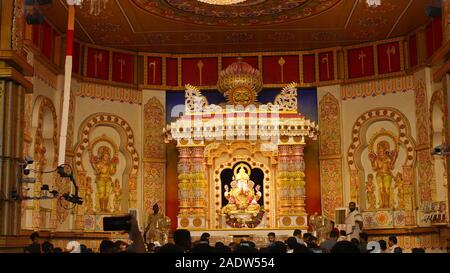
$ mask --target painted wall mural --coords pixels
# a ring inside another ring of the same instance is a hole
[[[119,116],[107,113],[99,113],[88,116],[78,129],[78,142],[75,146],[75,166],[78,179],[80,195],[85,199],[84,207],[77,207],[75,219],[75,229],[83,230],[102,231],[101,221],[104,216],[124,213],[130,208],[137,208],[137,177],[139,169],[139,157],[134,142],[134,134],[129,124]]]
[[[358,118],[353,127],[352,136],[353,141],[348,152],[347,161],[349,166],[351,199],[360,204],[365,226],[369,228],[395,227],[411,225],[415,224],[414,188],[414,169],[416,157],[415,150],[415,143],[412,137],[409,122],[405,115],[396,109],[392,108],[376,108],[365,113]]]

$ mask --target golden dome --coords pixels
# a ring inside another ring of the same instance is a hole
[[[224,94],[228,101],[234,104],[241,104],[245,106],[256,101],[256,94],[262,90],[263,84],[261,73],[250,65],[238,58],[238,61],[230,65],[220,73],[217,86],[220,92]]]

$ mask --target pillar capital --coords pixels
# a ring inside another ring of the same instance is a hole
[[[34,72],[33,67],[27,63],[26,59],[15,51],[11,50],[0,50],[0,79],[13,81],[20,85],[24,87],[27,93],[33,93],[33,84],[24,77],[28,76],[32,76]]]

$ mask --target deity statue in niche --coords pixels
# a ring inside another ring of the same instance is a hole
[[[375,185],[373,179],[373,174],[369,174],[367,177],[366,188],[366,192],[368,207],[368,209],[375,209],[376,207],[375,189]]]
[[[112,156],[111,153],[111,149],[107,146],[102,146],[98,148],[97,156],[91,156],[90,160],[96,176],[95,180],[97,191],[97,209],[101,212],[111,212],[110,208],[108,208],[109,198],[111,193],[112,187],[112,177],[117,171],[118,158],[116,155]]]
[[[233,180],[230,184],[231,186],[231,190],[228,185],[223,186],[225,190],[224,197],[228,200],[228,204],[222,208],[222,212],[226,214],[243,213],[256,213],[260,211],[260,206],[258,202],[262,195],[260,191],[260,185],[256,185],[256,188],[254,182],[250,180],[250,174],[251,172],[250,167],[243,163],[242,163],[235,167]]]
[[[372,169],[376,172],[376,179],[378,188],[378,192],[380,204],[379,208],[389,208],[393,205],[392,202],[391,189],[393,177],[392,171],[394,167],[398,154],[397,150],[391,150],[390,145],[388,141],[383,140],[379,142],[378,141],[376,153],[372,151],[369,154],[369,158],[371,162]]]
[[[91,177],[87,177],[86,180],[85,198],[84,204],[86,213],[92,213],[93,211],[93,203],[92,196],[93,192],[92,185],[92,179]]]
[[[396,195],[397,199],[397,208],[404,208],[404,184],[403,175],[399,172],[398,172],[394,179],[395,183],[394,182],[394,186],[397,191]]]
[[[113,200],[113,202],[114,212],[117,213],[121,212],[121,197],[122,191],[120,183],[118,179],[116,179],[114,183],[113,190],[114,195]]]

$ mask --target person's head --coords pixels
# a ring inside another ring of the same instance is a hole
[[[229,253],[231,252],[231,248],[225,245],[224,243],[220,242],[216,242],[214,249],[215,252],[218,253]]]
[[[219,241],[220,242],[216,242],[215,244],[215,248],[225,247],[224,246],[226,245],[224,243]]]
[[[354,238],[352,238],[350,242],[357,246],[360,244],[358,243],[360,243],[358,239]]]
[[[189,231],[190,230],[182,229],[177,229],[174,233],[173,238],[176,245],[181,247],[185,250],[189,250],[191,247],[192,242],[191,239],[191,235]]]
[[[247,241],[242,240],[237,246],[235,252],[238,253],[251,253],[255,251],[252,249],[252,245]]]
[[[393,252],[396,253],[403,253],[403,252],[402,248],[398,247],[396,247]]]
[[[360,253],[360,252],[357,246],[354,244],[348,241],[340,241],[335,244],[331,250],[331,253]]]
[[[294,249],[294,253],[312,253],[312,251],[307,247],[303,244],[297,244]]]
[[[156,202],[153,206],[153,210],[154,214],[157,214],[159,211],[159,207],[157,203]]]
[[[362,232],[358,235],[360,236],[360,241],[366,243],[368,242],[368,234],[366,232]]]
[[[273,232],[269,232],[267,236],[268,236],[268,240],[270,243],[274,243],[275,241],[275,233]]]
[[[33,244],[34,243],[39,243],[39,237],[40,239],[38,232],[33,232],[30,236],[30,238]]]
[[[117,252],[116,244],[113,242],[109,240],[103,240],[101,241],[99,249],[100,253],[113,253]]]
[[[335,227],[335,222],[334,221],[330,221],[332,228],[333,230]]]
[[[295,229],[293,235],[295,237],[301,238],[302,236],[302,231],[299,229]]]
[[[168,243],[161,247],[155,248],[154,252],[155,251],[157,253],[182,253],[184,252],[183,248],[180,247],[174,244]]]
[[[340,230],[340,236],[347,236],[346,231],[344,230]]]
[[[286,242],[289,249],[294,249],[295,247],[298,243],[297,244],[297,239],[294,237],[289,237]]]
[[[385,240],[380,240],[378,241],[380,245],[380,249],[383,251],[385,251],[387,248],[387,244]]]
[[[286,253],[287,251],[287,245],[280,241],[276,241],[273,245],[269,247],[269,252],[272,253]]]
[[[425,249],[421,248],[413,248],[412,251],[412,253],[425,253]]]
[[[83,253],[87,253],[87,246],[83,244],[80,244],[80,252]]]
[[[120,252],[126,252],[128,247],[128,244],[126,242],[119,240],[120,241],[116,241],[116,249]]]
[[[350,212],[354,212],[352,211],[356,210],[356,203],[354,202],[350,202],[349,204],[349,208]]]
[[[62,248],[58,247],[56,248],[54,248],[53,253],[63,253],[63,252]]]
[[[210,234],[206,232],[204,234],[203,232],[200,238],[200,241],[204,242],[208,242],[209,244]]]
[[[45,241],[42,245],[42,249],[43,253],[52,253],[54,252],[54,248],[53,244],[49,243],[51,242]]]
[[[304,233],[303,235],[303,239],[306,243],[310,243],[312,238],[312,234],[310,233]]]
[[[332,230],[329,235],[330,239],[335,240],[337,240],[338,236],[338,233],[334,230]]]
[[[390,235],[388,241],[389,247],[391,247],[397,244],[397,237],[393,235],[391,237]]]
[[[230,242],[228,246],[230,247],[231,251],[233,251],[234,252],[237,248],[238,244],[235,242]]]
[[[209,244],[205,244],[199,243],[201,244],[197,244],[189,251],[192,253],[211,253],[215,250]]]

